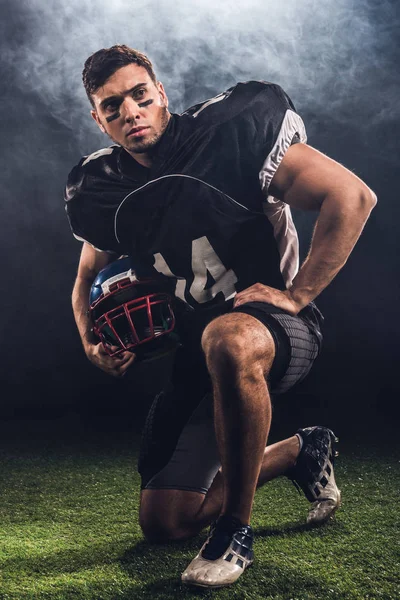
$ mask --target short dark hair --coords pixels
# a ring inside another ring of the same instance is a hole
[[[82,74],[82,78],[86,93],[93,107],[94,105],[92,96],[119,68],[133,63],[145,68],[153,82],[158,83],[153,69],[153,65],[146,55],[125,45],[115,45],[109,48],[103,48],[88,57],[85,62]]]

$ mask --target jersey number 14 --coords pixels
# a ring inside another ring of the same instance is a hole
[[[190,286],[187,279],[180,277],[173,273],[162,255],[158,253],[154,255],[155,259],[154,269],[166,276],[177,278],[175,295],[182,300],[189,303],[187,297],[191,297],[198,303],[202,304],[211,301],[218,293],[222,292],[226,300],[231,299],[236,294],[235,283],[238,281],[236,275],[232,269],[227,270],[216,253],[207,237],[204,236],[192,241],[192,258],[191,262],[193,275]],[[205,288],[210,274],[215,283],[212,286]]]

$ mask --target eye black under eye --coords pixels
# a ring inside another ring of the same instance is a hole
[[[148,99],[148,100],[138,103],[138,106],[142,108],[150,105],[153,103],[153,99]]]
[[[111,104],[107,104],[104,108],[107,112],[109,110],[113,111],[116,111],[118,108],[118,104],[114,103],[109,103]]]

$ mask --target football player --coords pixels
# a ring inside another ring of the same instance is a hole
[[[178,350],[170,388],[157,396],[147,418],[139,463],[142,480],[140,523],[145,536],[154,541],[186,539],[211,524],[208,539],[181,577],[184,583],[217,588],[234,582],[253,561],[251,514],[256,487],[282,474],[297,482],[312,504],[307,521],[313,525],[328,520],[340,504],[340,492],[334,480],[333,464],[335,437],[331,430],[318,426],[302,429],[286,440],[267,446],[271,417],[270,394],[284,393],[307,375],[320,350],[322,316],[313,301],[345,264],[377,200],[373,192],[352,172],[306,144],[305,127],[290,98],[278,85],[261,81],[242,82],[178,115],[169,113],[167,95],[146,55],[122,45],[95,52],[85,63],[83,81],[97,126],[115,143],[82,159],[70,174],[64,199],[72,231],[83,244],[73,295],[73,309],[87,358],[113,376],[123,376],[135,360],[135,353],[124,351],[110,354],[93,334],[88,312],[90,287],[99,271],[121,256],[127,256],[136,278],[162,279],[172,285],[178,305],[177,324],[182,345]],[[318,212],[310,250],[299,269],[297,235],[289,207]]]

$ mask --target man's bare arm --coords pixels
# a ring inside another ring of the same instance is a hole
[[[319,211],[309,253],[294,280],[290,289],[284,292],[258,284],[238,294],[235,300],[235,306],[251,301],[262,300],[280,307],[295,315],[322,291],[332,280],[346,262],[363,229],[372,209],[376,203],[376,196],[365,183],[343,166],[314,149],[304,144],[295,144],[289,148],[270,185],[269,193],[298,209]]]
[[[72,305],[75,319],[85,352],[88,346],[98,342],[92,332],[92,324],[88,314],[89,304],[89,297],[91,286],[99,271],[112,261],[113,257],[109,253],[97,251],[88,244],[84,243],[82,248],[77,275],[73,289],[72,296]]]
[[[376,203],[376,196],[365,183],[343,166],[309,146],[298,144],[289,149],[286,160],[273,179],[271,192],[293,207],[305,210],[320,210],[314,231],[309,253],[293,282],[290,292],[292,298],[301,309],[318,295],[331,281],[346,262],[363,229],[372,209]]]
[[[91,286],[98,272],[108,264],[116,257],[105,252],[101,252],[96,250],[88,244],[84,243],[82,249],[77,275],[73,289],[72,296],[72,304],[74,316],[86,355],[92,363],[111,375],[119,377],[125,374],[126,371],[134,361],[135,355],[126,351],[118,357],[110,357],[105,351],[102,345],[92,332],[92,323],[88,314],[89,304],[89,297]]]

